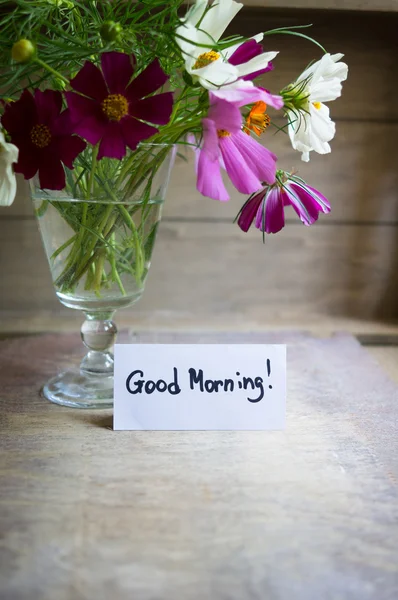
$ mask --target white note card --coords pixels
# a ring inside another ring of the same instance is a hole
[[[285,428],[286,382],[286,347],[282,345],[256,345],[144,344],[117,344],[115,348],[114,403],[114,430],[279,430]]]

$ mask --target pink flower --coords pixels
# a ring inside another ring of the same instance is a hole
[[[278,110],[284,106],[284,102],[281,96],[272,94],[268,91],[260,87],[256,87],[252,81],[237,80],[239,81],[224,86],[216,90],[212,90],[211,94],[216,98],[230,102],[240,107],[260,101],[264,102],[268,105]]]
[[[74,131],[94,146],[100,141],[98,160],[104,157],[122,159],[126,153],[126,146],[135,151],[139,142],[152,136],[158,132],[157,128],[142,122],[144,121],[158,125],[164,125],[168,123],[172,111],[173,97],[171,92],[150,96],[168,80],[168,76],[163,72],[157,58],[132,81],[135,65],[135,57],[119,52],[106,52],[101,55],[101,70],[91,62],[87,62],[71,82],[72,88],[80,93],[70,92],[65,93],[74,125]]]
[[[285,226],[284,213],[284,206],[291,205],[304,224],[308,226],[314,223],[318,218],[320,212],[329,213],[331,209],[329,201],[317,190],[309,186],[300,178],[278,170],[275,185],[266,187],[256,194],[252,195],[244,205],[237,217],[238,225],[246,233],[255,219],[256,227],[266,233],[277,233]]]
[[[249,194],[258,190],[263,186],[263,182],[270,184],[275,183],[276,165],[276,156],[242,131],[242,116],[238,107],[247,102],[237,99],[234,103],[218,98],[216,94],[210,92],[210,108],[207,116],[203,121],[203,141],[201,146],[197,151],[197,188],[200,193],[211,198],[222,201],[229,201],[229,196],[222,179],[221,168],[225,168],[233,184],[239,192]],[[257,101],[262,99],[261,91],[257,90],[255,94]]]
[[[65,173],[62,163],[72,170],[74,160],[86,147],[85,142],[73,134],[69,111],[62,111],[62,96],[60,92],[49,90],[44,91],[36,90],[33,97],[29,91],[25,90],[18,101],[6,105],[5,112],[2,118],[2,124],[11,137],[11,141],[19,150],[19,157],[15,167],[15,172],[24,174],[25,179],[30,179],[39,171],[40,186],[45,189],[60,190],[65,187]]]

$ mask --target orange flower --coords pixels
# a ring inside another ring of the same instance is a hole
[[[247,117],[244,127],[244,131],[249,135],[251,130],[258,136],[260,136],[270,124],[270,117],[266,112],[267,106],[265,102],[259,101],[254,104]]]

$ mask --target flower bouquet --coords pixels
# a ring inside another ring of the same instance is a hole
[[[85,311],[86,319],[82,327],[82,338],[89,351],[77,372],[69,371],[53,378],[44,388],[45,397],[64,405],[90,407],[109,406],[112,401],[113,356],[110,351],[117,332],[111,317],[116,309],[134,303],[143,292],[168,181],[176,152],[184,145],[195,153],[196,187],[201,194],[216,201],[230,200],[224,181],[227,176],[238,191],[248,196],[237,217],[237,225],[245,232],[254,224],[264,235],[283,229],[285,207],[291,205],[306,226],[315,223],[320,212],[330,212],[328,200],[296,174],[277,168],[277,158],[267,146],[273,140],[264,134],[274,124],[267,110],[281,111],[286,123],[275,130],[287,133],[294,148],[308,161],[311,152],[327,154],[336,131],[326,103],[339,97],[348,70],[340,55],[330,55],[298,27],[264,31],[250,38],[225,35],[226,29],[244,5],[233,0],[197,0],[190,8],[182,6],[183,0],[133,2],[122,0],[0,0],[0,205],[11,205],[16,193],[15,172],[29,180],[34,205],[57,296],[64,305]],[[262,48],[271,35],[294,34],[317,45],[322,57],[276,94],[255,84],[255,79],[277,67],[277,51]]]

